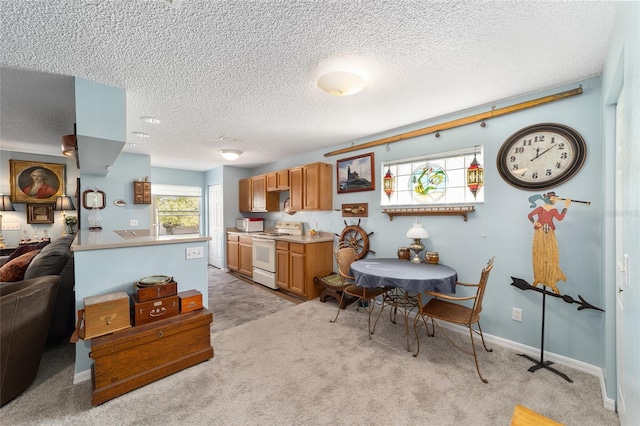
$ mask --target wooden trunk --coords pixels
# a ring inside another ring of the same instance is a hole
[[[174,281],[168,283],[151,286],[144,287],[139,285],[138,283],[134,284],[134,293],[139,303],[147,301],[175,295],[177,294],[177,283]]]
[[[133,390],[211,358],[214,354],[210,339],[210,325],[212,321],[212,314],[207,308],[137,327],[135,327],[91,340],[91,358],[95,361],[92,368],[93,380],[92,405],[97,405]]]
[[[198,291],[193,289],[194,290],[189,290],[178,293],[179,302],[180,308],[180,313],[184,313],[194,311],[203,308],[202,299],[202,293]]]
[[[178,296],[176,295],[144,302],[138,302],[135,296],[133,297],[134,303],[134,325],[138,326],[175,316],[179,314],[179,303]]]
[[[87,339],[100,336],[131,327],[130,308],[129,295],[124,291],[123,291],[84,298],[84,310],[83,314],[84,326],[80,332],[80,338]]]

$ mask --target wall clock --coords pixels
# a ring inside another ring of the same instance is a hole
[[[511,185],[517,188],[527,190],[536,190],[547,189],[561,184],[572,178],[582,167],[586,158],[587,149],[585,141],[577,131],[565,125],[554,123],[543,123],[526,127],[511,135],[502,145],[497,156],[497,168],[502,178]]]

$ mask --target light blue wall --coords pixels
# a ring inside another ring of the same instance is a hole
[[[75,82],[77,135],[122,142],[126,141],[126,94],[124,90],[119,89],[99,83],[76,77]]]
[[[615,316],[617,289],[615,284],[617,273],[614,255],[614,218],[622,221],[623,232],[622,251],[630,256],[630,287],[625,289],[623,294],[625,318],[623,330],[623,357],[625,361],[626,424],[640,424],[640,407],[636,404],[640,399],[640,334],[637,329],[640,319],[640,261],[640,200],[637,196],[640,192],[640,172],[638,166],[640,162],[640,110],[640,2],[619,2],[608,54],[603,74],[603,139],[607,143],[602,165],[608,179],[604,180],[607,210],[603,222],[603,230],[606,236],[605,253],[603,257],[606,305],[608,314],[604,330],[606,338],[603,348],[606,361],[604,366],[608,396],[616,398],[616,321]],[[617,211],[612,215],[614,205],[615,147],[615,106],[621,93],[624,99],[623,125],[620,130],[624,148],[622,158],[624,197],[623,211]]]
[[[150,156],[121,153],[106,177],[90,175],[81,175],[81,191],[96,189],[104,191],[106,200],[105,207],[101,212],[103,218],[102,227],[109,230],[130,229],[151,229],[151,216],[149,204],[133,204],[133,180],[142,179],[151,175]],[[81,216],[81,229],[88,229],[88,216],[89,210],[82,209]],[[117,207],[113,202],[120,199],[124,200],[128,204],[124,207]],[[138,220],[138,226],[130,227],[130,219]]]
[[[79,175],[74,159],[70,159],[62,156],[58,157],[25,153],[20,153],[0,150],[0,194],[10,195],[10,172],[9,159],[28,161],[41,162],[65,165],[65,174],[66,194],[73,197],[76,191],[76,179]],[[54,239],[61,236],[64,230],[62,221],[63,211],[54,211],[54,223],[33,225],[27,223],[27,205],[23,203],[14,203],[15,212],[2,212],[3,223],[16,223],[20,225],[20,230],[8,230],[2,231],[5,242],[8,246],[17,246],[25,229],[31,237],[36,229],[40,237],[46,229],[50,237]],[[67,216],[76,216],[78,211],[66,211]],[[74,198],[74,203],[77,210],[78,206]]]
[[[602,238],[600,225],[603,211],[601,181],[602,144],[599,106],[601,97],[600,78],[580,82],[585,92],[581,95],[487,121],[484,128],[476,124],[440,132],[440,138],[430,135],[391,144],[388,149],[382,146],[332,157],[324,157],[324,153],[347,146],[340,146],[290,159],[254,170],[256,174],[319,161],[331,163],[334,167],[334,210],[344,203],[369,203],[369,217],[361,219],[361,226],[370,233],[372,257],[395,257],[398,246],[406,246],[410,242],[405,236],[415,217],[397,217],[391,221],[380,211],[381,162],[479,145],[484,145],[485,188],[485,204],[476,204],[476,212],[470,214],[467,223],[459,217],[431,216],[421,218],[430,235],[425,248],[439,252],[441,262],[456,268],[460,281],[477,282],[481,269],[492,255],[496,258],[485,300],[483,315],[483,330],[491,334],[530,346],[539,347],[541,327],[541,298],[539,293],[521,291],[510,285],[512,276],[523,278],[531,283],[533,279],[531,250],[533,230],[527,216],[531,209],[527,198],[535,192],[517,190],[503,181],[496,170],[495,159],[501,144],[512,134],[522,128],[536,123],[556,122],[571,126],[583,135],[588,145],[588,156],[582,171],[568,182],[553,189],[562,197],[592,201],[590,206],[573,204],[556,231],[561,257],[561,266],[569,280],[558,285],[561,291],[576,298],[579,294],[595,306],[604,306],[600,261]],[[550,297],[547,301],[545,350],[597,366],[603,366],[604,324],[606,314],[592,310],[576,311],[577,305],[570,305]],[[377,168],[376,190],[346,194],[335,194],[335,160],[374,151]],[[356,144],[490,110],[493,105],[498,108],[576,88],[578,83],[524,97],[495,103],[356,141]],[[291,217],[283,212],[257,215],[266,218],[269,224],[285,219],[305,222],[306,230],[317,221],[321,230],[339,234],[345,226],[341,213],[334,211],[313,213],[299,212]],[[512,307],[522,308],[523,322],[511,320]],[[347,219],[348,225],[358,220]]]
[[[133,284],[141,278],[152,275],[165,275],[172,276],[178,284],[178,292],[193,289],[200,291],[203,295],[203,304],[208,308],[208,287],[206,263],[207,257],[185,260],[185,249],[193,247],[204,247],[206,253],[206,242],[194,242],[113,249],[80,251],[75,252],[76,296],[76,309],[84,308],[83,299],[89,296],[125,290],[130,296],[133,292]],[[76,353],[75,374],[80,373],[89,369],[92,362],[88,355],[90,351],[90,341],[79,341],[76,345]]]

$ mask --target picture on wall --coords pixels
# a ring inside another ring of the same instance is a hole
[[[27,204],[27,224],[50,224],[54,223],[53,206],[52,204]]]
[[[375,190],[374,152],[362,155],[338,160],[336,164],[337,172],[337,193],[343,193],[356,192],[360,191]]]
[[[65,164],[58,164],[16,160],[9,160],[10,164],[10,175],[11,201],[15,203],[36,203],[51,204],[55,203],[57,196],[63,195],[64,190]]]

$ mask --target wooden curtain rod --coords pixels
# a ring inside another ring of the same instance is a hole
[[[337,150],[324,154],[325,158],[332,156],[400,141],[469,124],[497,117],[530,108],[547,103],[563,99],[584,93],[581,86],[578,88],[513,105],[473,115],[431,126],[368,142]]]

